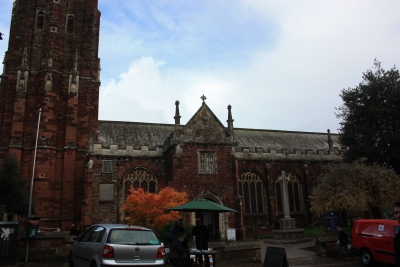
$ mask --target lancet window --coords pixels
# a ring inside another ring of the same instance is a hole
[[[43,10],[37,10],[36,17],[36,29],[41,29],[39,30],[43,29],[44,25],[44,15],[45,15]]]
[[[72,33],[74,28],[74,16],[72,15],[68,15],[67,18],[66,30],[68,33]]]

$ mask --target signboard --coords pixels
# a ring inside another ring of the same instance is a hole
[[[227,240],[232,241],[236,241],[236,229],[234,228],[228,228],[227,231]]]
[[[285,248],[277,247],[272,247],[268,246],[266,252],[264,260],[264,264],[263,267],[289,267],[289,266],[286,253]]]
[[[332,231],[336,231],[338,226],[340,225],[340,220],[338,212],[327,212],[325,215],[326,228],[331,228]]]

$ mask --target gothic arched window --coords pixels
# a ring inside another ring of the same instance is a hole
[[[146,192],[154,193],[158,193],[158,186],[157,179],[153,172],[150,171],[144,168],[137,168],[132,170],[125,176],[124,180],[125,192],[125,196],[128,196],[130,194],[129,190],[130,186],[132,186],[136,189],[141,188]]]
[[[289,206],[289,211],[292,212],[300,212],[301,210],[301,187],[299,181],[295,173],[289,171],[285,171],[285,180],[284,180],[287,184],[287,194],[288,194],[287,198]],[[276,199],[278,210],[278,212],[283,212],[282,191],[282,184],[283,180],[280,179],[281,175],[276,178],[275,185],[276,195]]]
[[[239,180],[239,193],[242,197],[243,212],[246,214],[255,214],[264,212],[263,195],[263,187],[261,177],[257,174],[251,171],[248,171],[241,174]]]

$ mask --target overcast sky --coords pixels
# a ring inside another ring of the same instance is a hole
[[[101,83],[99,116],[101,120],[109,120],[163,123],[174,123],[175,101],[180,101],[181,124],[185,124],[201,106],[201,96],[205,94],[207,104],[225,126],[227,118],[227,106],[231,104],[234,123],[233,127],[314,132],[325,132],[328,128],[334,133],[338,132],[339,122],[335,115],[335,108],[343,104],[339,94],[343,88],[355,87],[362,79],[362,73],[372,68],[375,57],[382,62],[382,68],[387,69],[400,66],[400,0],[343,0],[331,1],[315,0],[311,1],[299,0],[153,0],[99,0],[99,9],[102,13],[100,35]],[[1,0],[0,31],[5,34],[0,42],[0,54],[2,58],[7,48],[12,0]]]

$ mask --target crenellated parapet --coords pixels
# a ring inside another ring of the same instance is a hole
[[[94,143],[88,153],[92,156],[109,156],[142,157],[163,157],[164,150],[164,146],[148,147],[150,146],[144,145],[140,146],[140,148],[130,145],[126,145],[123,149],[119,148],[118,144],[111,144],[108,146],[104,146],[100,143]]]
[[[244,147],[235,147],[231,150],[233,155],[236,159],[245,160],[265,160],[272,161],[276,160],[293,161],[343,161],[343,156],[342,152],[338,149],[330,150],[311,150],[291,149],[293,150],[285,149],[271,149],[257,148],[254,150]]]

